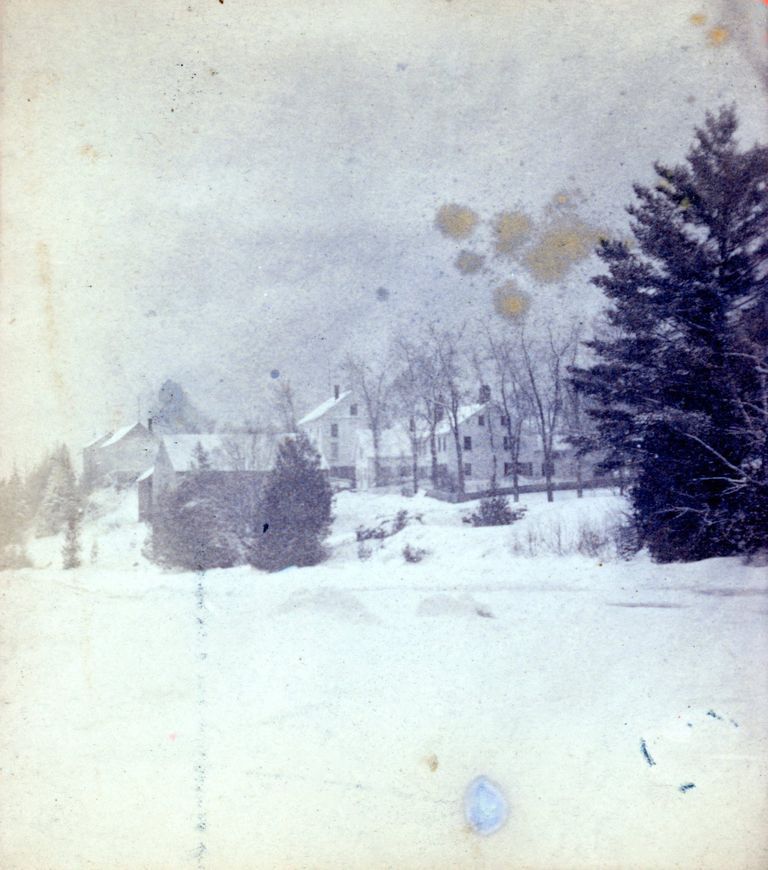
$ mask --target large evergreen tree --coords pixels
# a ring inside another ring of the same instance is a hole
[[[321,470],[319,456],[305,434],[285,438],[279,445],[275,466],[269,477],[261,510],[263,525],[252,554],[252,560],[257,567],[275,571],[293,565],[303,566],[315,564],[324,558],[323,540],[330,529],[332,494],[326,473]]]
[[[161,498],[153,516],[150,555],[153,560],[164,565],[199,571],[231,566],[245,562],[252,541],[258,501],[255,488],[236,475],[215,473],[202,466],[186,476],[180,484]]]
[[[597,360],[591,368],[574,371],[576,386],[595,402],[600,445],[609,448],[608,465],[629,465],[634,475],[631,493],[640,538],[659,560],[689,559],[756,550],[768,544],[768,189],[768,148],[756,145],[741,151],[735,138],[737,122],[733,108],[708,116],[682,166],[654,165],[660,179],[655,187],[635,186],[636,202],[628,208],[635,244],[606,240],[598,252],[608,271],[593,279],[610,300],[607,332],[590,343]]]
[[[69,452],[66,446],[61,446],[55,451],[50,460],[36,520],[36,534],[41,537],[56,534],[62,530],[70,515],[80,507],[80,499]]]

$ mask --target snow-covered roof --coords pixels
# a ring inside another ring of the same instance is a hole
[[[332,397],[322,403],[298,421],[298,425],[304,425],[315,421],[323,416],[334,407],[351,395],[351,391],[347,390],[340,393],[338,398]]]
[[[472,404],[463,405],[459,407],[457,417],[459,425],[465,422],[473,416],[487,407],[488,403],[476,403]],[[445,434],[451,432],[451,425],[449,419],[445,418],[436,427],[436,434]]]
[[[108,432],[94,439],[88,443],[84,445],[83,449],[88,449],[100,445],[112,437],[113,432]]]
[[[147,431],[145,427],[139,422],[135,422],[119,429],[106,441],[100,447],[109,447],[123,439],[124,437],[137,428],[142,430]]]
[[[391,457],[410,456],[412,451],[411,442],[408,432],[401,428],[392,428],[383,431],[380,436],[380,446],[379,453],[380,457]],[[357,454],[363,458],[373,458],[374,454],[372,434],[369,429],[362,429],[357,432]]]
[[[154,465],[143,472],[137,479],[137,483],[147,479],[153,475],[154,471]]]
[[[177,471],[187,471],[197,467],[196,452],[198,445],[202,446],[207,456],[209,467],[214,470],[268,470],[272,467],[275,450],[275,439],[269,436],[259,434],[227,433],[181,433],[163,436],[163,444],[171,466]]]
[[[229,433],[184,433],[163,436],[163,444],[171,466],[177,471],[188,471],[197,467],[196,454],[198,444],[205,450],[210,469],[224,471],[248,470],[257,471],[270,471],[274,465],[278,446],[281,441],[296,437],[290,433],[273,435],[269,434]],[[328,469],[327,463],[321,453],[321,468]]]

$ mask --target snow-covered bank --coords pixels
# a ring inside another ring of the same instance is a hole
[[[5,615],[2,738],[8,764],[0,784],[5,821],[0,850],[3,868],[252,868],[763,867],[768,856],[765,827],[768,726],[766,571],[728,558],[690,565],[655,565],[641,555],[628,562],[550,553],[533,558],[515,553],[514,539],[529,526],[556,522],[564,531],[622,510],[619,497],[596,492],[583,499],[529,497],[527,517],[514,527],[472,529],[460,521],[468,508],[417,498],[344,493],[336,501],[331,557],[324,565],[267,575],[246,567],[197,575],[161,571],[140,559],[141,526],[126,523],[120,503],[104,510],[85,530],[99,539],[97,559],[78,572],[49,567],[0,575]],[[484,839],[468,828],[463,813],[464,790],[481,773],[505,791],[511,815],[503,829]],[[403,531],[374,544],[361,562],[354,529],[390,519],[401,509],[411,517]],[[402,558],[406,542],[428,552],[417,565]]]

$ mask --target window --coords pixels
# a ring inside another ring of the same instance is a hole
[[[350,416],[357,416],[358,414],[358,405],[356,404],[351,404],[350,407]]]
[[[512,439],[508,436],[504,436],[503,439],[503,449],[506,450],[511,450],[512,448]]]
[[[465,463],[463,467],[464,474],[465,478],[470,478],[472,475],[472,465],[469,463]]]
[[[500,425],[503,427],[508,427],[510,424],[510,420],[509,416],[501,416],[500,421]]]
[[[479,415],[478,418],[478,425],[481,427],[485,426],[485,419],[484,415]]]
[[[335,442],[331,444],[331,457],[332,461],[338,461],[339,457],[339,444]]]
[[[508,462],[504,462],[504,476],[507,477],[512,475],[512,471],[513,467],[512,463]]]
[[[472,440],[471,436],[464,436],[463,443],[463,449],[466,451],[472,451]]]
[[[338,424],[334,423],[335,424],[331,424],[331,437],[336,438],[339,436]]]
[[[555,471],[554,462],[545,463],[542,463],[542,475],[554,475]]]

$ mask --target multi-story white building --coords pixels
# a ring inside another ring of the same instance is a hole
[[[358,430],[366,428],[367,424],[359,403],[350,390],[342,391],[339,386],[335,386],[333,396],[325,401],[298,421],[298,426],[310,439],[328,464],[331,477],[346,478],[354,482]]]

